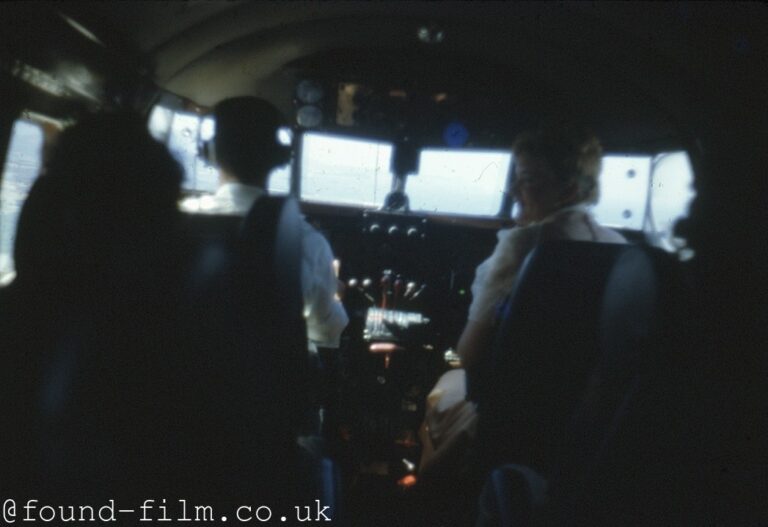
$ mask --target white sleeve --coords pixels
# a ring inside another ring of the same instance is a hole
[[[301,273],[302,287],[304,302],[304,314],[306,321],[308,339],[318,345],[325,347],[338,347],[341,333],[348,324],[348,317],[342,304],[335,297],[337,290],[337,280],[333,268],[333,253],[326,239],[304,220],[302,236],[302,247],[303,251]]]
[[[472,293],[472,302],[469,309],[468,320],[476,322],[493,322],[496,310],[513,288],[516,277],[522,263],[529,252],[534,246],[538,235],[538,227],[517,228],[499,231],[497,244],[491,256],[478,266],[471,289]]]

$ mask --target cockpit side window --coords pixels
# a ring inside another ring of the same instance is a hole
[[[602,171],[599,178],[600,188],[599,202],[595,205],[593,212],[598,223],[607,226],[638,231],[642,230],[649,189],[649,180],[651,172],[651,156],[605,155],[602,160]]]
[[[176,111],[159,105],[154,107],[149,119],[149,131],[156,139],[164,143],[184,168],[185,178],[182,186],[187,192],[208,194],[216,192],[219,182],[217,169],[200,157],[198,148],[201,141],[211,139],[215,131],[214,118],[207,116],[203,116],[190,112]],[[290,164],[274,170],[268,179],[268,189],[271,194],[287,194],[290,190]]]
[[[676,251],[683,246],[683,241],[673,236],[674,223],[687,215],[689,205],[694,196],[692,167],[686,151],[662,153],[652,156],[606,155],[603,159],[603,167],[600,179],[601,190],[599,203],[593,209],[598,222],[607,226],[644,232],[650,243],[669,251]]]
[[[660,154],[654,158],[653,163],[651,194],[650,200],[649,221],[646,231],[653,236],[653,240],[656,245],[670,251],[679,249],[683,244],[682,240],[674,236],[673,228],[677,221],[688,215],[690,204],[696,194],[693,185],[693,172],[691,163],[687,153],[682,151]]]
[[[30,189],[37,177],[42,166],[42,153],[44,142],[44,133],[40,125],[27,120],[19,119],[14,124],[3,171],[2,184],[0,191],[0,286],[10,283],[15,276],[15,267],[13,257],[13,248],[15,240],[17,223],[20,211]]]

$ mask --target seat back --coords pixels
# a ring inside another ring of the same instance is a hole
[[[273,376],[267,381],[272,388],[271,399],[279,402],[280,419],[287,419],[286,423],[292,434],[300,430],[308,411],[310,376],[301,282],[302,240],[302,221],[297,202],[292,198],[266,197],[258,200],[243,221],[238,242],[237,273],[240,281],[236,293],[246,310],[240,314],[244,332],[258,330],[258,334],[252,332],[250,338],[263,343],[262,347],[269,355],[270,367],[262,373]]]
[[[514,289],[502,310],[500,323],[491,351],[468,381],[469,395],[478,404],[479,422],[478,428],[479,444],[485,462],[492,466],[508,462],[524,463],[546,473],[562,453],[562,441],[569,419],[585,388],[588,376],[599,356],[598,325],[603,294],[609,273],[617,259],[627,249],[626,245],[570,241],[554,241],[540,244],[525,260]]]
[[[574,415],[567,436],[568,447],[553,481],[553,493],[557,499],[561,516],[575,523],[603,523],[643,525],[680,525],[705,523],[700,479],[696,474],[702,470],[698,453],[699,429],[705,420],[698,397],[695,353],[686,344],[684,301],[685,289],[679,274],[679,266],[670,255],[648,247],[631,247],[617,260],[607,282],[600,318],[600,360],[591,374],[588,386]]]
[[[706,523],[702,488],[695,475],[701,468],[696,442],[700,425],[704,419],[696,407],[694,363],[685,349],[686,334],[682,325],[685,291],[678,272],[678,265],[671,256],[649,247],[627,246],[614,260],[606,276],[596,320],[598,355],[572,413],[566,421],[557,451],[546,474],[548,481],[547,500],[530,501],[531,479],[516,466],[496,469],[487,484],[485,524],[492,525],[681,525]],[[507,480],[519,482],[510,493]]]
[[[572,468],[563,470],[583,471],[595,462],[620,425],[618,421],[637,395],[642,376],[649,374],[662,355],[661,321],[666,318],[661,300],[663,294],[659,271],[663,256],[640,247],[627,248],[616,261],[608,277],[598,320],[600,356],[577,408],[572,417],[569,432],[569,451],[563,460]]]
[[[168,309],[154,311],[154,305],[148,305],[146,314],[134,309],[103,317],[96,313],[80,313],[59,340],[40,391],[56,404],[45,404],[40,433],[38,482],[43,493],[60,502],[118,498],[138,500],[154,496],[192,500],[222,507],[246,502],[254,496],[277,505],[289,500],[302,485],[295,439],[295,419],[299,415],[306,350],[300,287],[301,234],[299,210],[293,199],[267,198],[259,200],[245,219],[217,217],[187,219],[193,225],[204,226],[188,242],[178,286],[167,299]],[[106,327],[112,339],[106,340],[96,332]],[[146,326],[146,334],[141,333],[137,320]]]

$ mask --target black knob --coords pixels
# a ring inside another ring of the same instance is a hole
[[[392,225],[388,230],[388,234],[391,236],[396,236],[400,234],[400,228],[396,225]]]
[[[414,227],[410,227],[407,232],[407,237],[410,238],[417,238],[419,234],[419,233],[418,229]]]
[[[380,225],[376,223],[374,223],[370,225],[369,229],[368,229],[370,234],[378,234],[382,232],[382,229]]]

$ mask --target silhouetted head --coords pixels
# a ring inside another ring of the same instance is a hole
[[[278,129],[283,125],[283,119],[280,113],[271,103],[255,97],[246,96],[226,99],[217,104],[214,109],[215,123],[214,147],[216,164],[230,175],[245,183],[263,187],[270,172],[275,168],[287,163],[290,158],[290,148],[280,143],[277,136]]]
[[[47,201],[57,201],[71,237],[66,243],[73,264],[101,260],[110,252],[123,252],[157,242],[177,217],[182,177],[182,170],[164,146],[153,139],[148,133],[145,120],[140,115],[121,113],[90,116],[62,132],[49,163],[46,177],[55,180],[55,196],[47,196]]]
[[[513,192],[519,206],[516,220],[523,225],[541,220],[550,214],[562,208],[580,203],[595,203],[599,196],[598,178],[601,170],[602,149],[597,137],[581,129],[564,128],[547,128],[521,134],[512,146],[515,157],[515,176]]]

